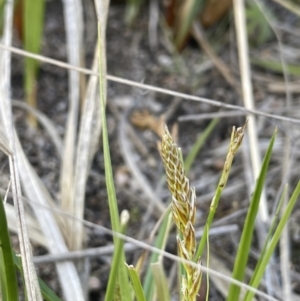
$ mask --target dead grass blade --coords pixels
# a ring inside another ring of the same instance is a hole
[[[68,252],[63,236],[57,223],[51,211],[45,210],[42,206],[51,206],[53,209],[53,202],[49,194],[43,185],[40,179],[28,161],[16,136],[15,135],[17,144],[18,167],[26,195],[28,199],[37,201],[41,206],[32,206],[32,208],[43,232],[45,237],[47,237],[50,253],[55,254],[63,252]],[[79,278],[74,263],[70,262],[63,262],[56,265],[59,278],[63,293],[66,300],[71,301],[79,300],[80,301],[84,299]]]
[[[64,151],[61,170],[60,179],[61,203],[61,208],[65,211],[74,214],[73,198],[74,168],[75,148],[78,119],[80,99],[80,77],[78,72],[74,70],[69,70],[69,108],[66,129],[65,136]],[[68,62],[73,65],[79,67],[81,59],[81,55],[83,28],[82,3],[78,0],[64,0],[63,2],[66,33],[67,45],[67,52]],[[71,245],[73,235],[68,235],[67,244]],[[67,224],[67,230],[72,234],[72,224]]]
[[[35,219],[27,213],[25,213],[26,221],[28,229],[29,238],[33,241],[42,246],[46,248],[48,248],[48,243],[40,229],[39,225]],[[17,221],[14,208],[12,204],[6,203],[4,207],[5,207],[5,211],[6,213],[9,230],[15,233],[17,233]]]
[[[245,10],[243,1],[236,0],[232,3],[234,3],[234,7],[235,25],[236,29],[237,39],[239,58],[240,70],[241,74],[242,88],[244,104],[246,108],[251,110],[255,109],[252,86],[250,65],[249,58],[247,37],[246,22]],[[257,134],[258,136],[255,120],[255,116],[249,114],[248,119],[248,131],[250,148],[250,152],[254,177],[256,179],[258,176],[260,171],[261,161],[259,150],[258,139]],[[262,226],[259,232],[262,236],[260,240],[264,241],[263,237],[266,237],[266,231],[263,226],[267,223],[269,219],[266,198],[264,191],[261,198],[259,213],[259,219]]]
[[[199,24],[198,23],[194,21],[192,25],[192,32],[193,36],[199,45],[212,61],[223,77],[232,88],[240,95],[242,94],[241,92],[241,88],[229,69],[223,61],[223,60],[216,55],[213,49],[205,38]]]
[[[21,191],[17,168],[16,163],[16,159],[13,153],[9,153],[9,146],[2,146],[3,139],[0,144],[0,149],[6,154],[8,154],[11,173],[12,188],[14,201],[15,205],[14,208],[15,210],[14,215],[16,219],[16,228],[19,238],[20,247],[21,251],[23,271],[25,276],[25,283],[27,290],[27,296],[31,296],[32,300],[42,300],[39,288],[37,281],[37,278],[33,264],[32,258],[31,247],[29,240],[25,218],[24,208],[21,199]]]
[[[2,149],[2,144],[0,147],[9,157],[9,161],[11,181],[14,203],[17,219],[18,234],[22,260],[23,271],[25,276],[25,284],[28,300],[36,301],[37,300],[42,300],[42,298],[38,283],[35,269],[32,260],[31,248],[27,231],[23,204],[21,200],[21,190],[16,158],[15,153],[14,128],[10,101],[11,89],[10,77],[11,63],[11,53],[2,51],[0,53],[0,66],[1,74],[0,91],[1,123],[3,123],[6,137],[10,137],[10,140],[6,139],[6,144]],[[2,39],[2,43],[9,46],[11,45],[12,35],[13,2],[9,1],[5,3],[4,10],[4,30]],[[3,138],[1,142],[5,142]]]
[[[96,151],[97,145],[99,141],[101,129],[101,114],[100,110],[97,90],[99,79],[95,76],[91,76],[88,84],[85,102],[84,101],[83,113],[81,117],[81,121],[78,140],[75,168],[73,199],[73,209],[72,211],[75,217],[83,218],[84,209],[85,191],[86,183],[92,159]],[[82,224],[74,222],[72,227],[73,233],[77,234],[72,238],[71,249],[78,250],[82,248],[83,236],[84,230]],[[93,66],[93,71],[97,72],[98,63],[95,55]]]
[[[296,4],[297,2],[294,3],[293,1],[285,0],[272,0],[275,2],[281,5],[292,12],[299,16],[300,16],[300,9],[299,5]]]

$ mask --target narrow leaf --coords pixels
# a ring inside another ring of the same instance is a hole
[[[173,219],[169,208],[168,212],[165,216],[162,223],[158,233],[158,235],[155,241],[155,247],[161,250],[164,248],[165,238],[168,234],[170,229],[170,219]],[[153,274],[151,269],[148,269],[145,277],[144,280],[143,286],[145,294],[147,300],[152,300],[152,298],[154,290],[154,281]],[[154,252],[151,256],[150,259],[150,263],[154,263],[158,261],[160,255]]]
[[[103,148],[105,171],[106,186],[107,188],[110,217],[113,231],[117,232],[121,231],[119,216],[113,176],[111,163],[110,150],[108,138],[108,134],[106,120],[106,114],[105,107],[106,101],[106,91],[105,58],[105,51],[103,41],[103,36],[100,21],[98,21],[98,50],[99,72],[100,103],[101,111],[102,132],[103,140]],[[125,256],[123,248],[123,241],[119,238],[114,236],[114,240],[115,250],[113,258],[113,263],[116,264],[111,271],[109,279],[108,289],[105,298],[106,301],[111,301],[114,293],[114,288],[118,274],[115,269],[119,269],[121,271],[119,274],[119,282],[123,285],[120,285],[121,297],[125,298],[130,295],[130,289],[128,277],[126,277],[127,273],[126,268],[124,264],[117,264],[121,261],[125,261]]]
[[[18,300],[18,287],[17,282],[16,271],[14,265],[12,249],[10,240],[4,206],[2,199],[0,195],[0,284],[2,299],[8,301],[13,301]]]
[[[137,301],[146,301],[146,300],[140,279],[138,274],[135,268],[131,265],[130,266],[126,264],[129,275],[132,282],[133,287]]]
[[[44,20],[44,16],[45,0],[24,0],[23,16],[24,24],[24,46],[25,50],[34,53],[38,54],[40,53],[42,33],[43,29]],[[29,57],[25,57],[25,88],[27,103],[35,107],[36,107],[36,78],[38,67],[38,61]],[[31,114],[29,120],[32,126],[36,126],[36,118]]]
[[[49,288],[45,282],[40,278],[38,278],[38,280],[42,295],[43,299],[47,301],[62,301],[56,294],[53,290]],[[22,268],[21,257],[17,256],[14,251],[13,253],[13,257],[15,266],[17,267],[23,277],[24,276],[23,273]]]
[[[293,208],[297,201],[300,193],[300,181],[299,181],[294,191],[284,212],[279,223],[275,232],[269,244],[267,249],[263,255],[263,258],[259,260],[260,265],[257,265],[253,273],[253,275],[250,281],[250,285],[254,288],[257,288],[263,276],[264,272],[271,257],[279,240],[283,230],[288,220]],[[253,299],[254,293],[248,291],[244,300],[245,301],[249,301]]]
[[[266,59],[257,58],[259,59],[253,59],[252,58],[251,63],[262,68],[278,73],[283,74],[283,69],[282,64],[278,61]],[[299,65],[291,64],[286,64],[287,70],[289,74],[295,76],[299,77],[300,75],[300,67]]]
[[[275,130],[264,158],[259,176],[256,182],[255,188],[252,197],[243,230],[237,253],[234,266],[233,273],[232,277],[237,280],[243,281],[246,266],[248,259],[249,254],[254,230],[256,217],[258,211],[261,195],[264,185],[268,167],[271,157],[272,151],[276,136],[277,130]],[[233,301],[238,300],[240,292],[240,287],[234,284],[231,284],[228,295],[227,300]]]

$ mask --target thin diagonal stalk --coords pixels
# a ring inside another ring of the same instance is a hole
[[[107,73],[106,77],[108,81],[116,82],[122,84],[127,85],[138,88],[168,95],[179,97],[183,99],[187,99],[193,101],[200,102],[211,105],[216,107],[230,109],[235,110],[238,112],[245,112],[259,116],[267,117],[273,119],[285,121],[296,124],[300,124],[300,120],[298,119],[270,113],[256,109],[247,109],[242,106],[230,104],[215,100],[183,93],[146,84],[129,80],[115,76],[109,75]],[[82,73],[92,75],[98,76],[98,74],[86,68],[77,67],[73,65],[57,60],[45,57],[45,56],[33,54],[29,52],[19,49],[15,47],[7,46],[0,43],[0,49],[3,49],[19,55],[34,58],[41,61],[52,64],[59,67],[75,70]]]
[[[201,256],[205,247],[206,242],[207,234],[211,226],[215,213],[217,207],[223,190],[226,185],[229,175],[233,159],[242,142],[244,136],[244,132],[246,124],[242,127],[237,128],[233,127],[230,144],[228,152],[223,169],[221,177],[210,207],[210,211],[206,223],[205,228],[194,259],[195,260]]]

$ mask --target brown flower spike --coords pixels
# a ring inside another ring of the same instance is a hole
[[[190,188],[189,181],[185,175],[185,173],[180,151],[174,142],[168,130],[167,126],[165,126],[165,131],[162,137],[161,154],[165,169],[168,187],[172,195],[172,209],[173,219],[179,231],[179,234],[177,238],[179,256],[186,260],[193,261],[194,259],[196,248],[195,232],[194,228],[196,207],[195,206],[195,199],[196,197],[194,188]],[[182,295],[182,300],[187,301],[195,301],[200,287],[201,279],[201,272],[199,268],[193,267],[187,264],[183,264],[186,273],[182,277],[181,289]]]

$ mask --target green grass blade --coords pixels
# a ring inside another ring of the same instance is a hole
[[[62,301],[51,288],[49,288],[45,282],[40,278],[38,278],[38,280],[42,295],[43,299],[47,301]],[[19,256],[18,257],[14,251],[13,254],[14,263],[17,268],[20,272],[23,278],[23,275],[21,259]]]
[[[106,120],[106,94],[105,81],[106,81],[104,73],[104,65],[103,50],[104,52],[103,46],[101,42],[101,27],[98,21],[98,47],[99,69],[99,75],[100,95],[101,117],[102,126],[103,148],[104,159],[105,171],[105,177],[108,197],[109,205],[110,215],[112,226],[113,231],[118,232],[120,231],[119,211],[118,210],[116,195],[111,164],[110,147],[109,148],[108,134]],[[118,238],[114,236],[114,241],[118,240]]]
[[[259,260],[259,265],[257,265],[253,273],[253,275],[250,281],[250,285],[255,288],[257,288],[263,276],[265,270],[270,259],[274,252],[276,246],[279,240],[283,230],[288,220],[292,210],[298,199],[300,192],[300,181],[299,181],[294,191],[284,212],[274,234],[264,254],[263,253],[263,258]],[[253,299],[254,293],[248,291],[244,300],[245,301],[249,301]]]
[[[209,136],[215,128],[219,121],[219,120],[220,119],[216,118],[212,120],[211,121],[205,129],[197,139],[189,153],[186,158],[184,163],[185,169],[186,174],[188,174],[193,163],[197,155],[205,142]]]
[[[272,236],[274,233],[275,226],[277,225],[281,208],[283,204],[284,199],[287,193],[287,190],[288,186],[286,185],[282,194],[278,207],[277,207],[275,215],[273,219],[266,239],[263,247],[261,253],[260,257],[257,263],[257,267],[258,266],[260,265],[268,246]]]
[[[258,211],[261,194],[263,189],[268,168],[272,153],[274,143],[276,136],[277,130],[275,130],[264,158],[259,176],[256,182],[255,188],[252,197],[243,230],[236,257],[232,277],[237,280],[243,281],[245,270],[252,241],[252,238],[254,230],[256,217]],[[229,290],[227,300],[233,301],[238,300],[240,292],[240,287],[234,284],[231,284]]]
[[[128,281],[128,276],[126,267],[124,265],[125,260],[123,248],[124,242],[122,239],[118,239],[114,245],[114,254],[111,267],[109,279],[106,291],[105,300],[113,300],[114,297],[117,300],[131,300],[130,290],[123,290],[123,281]],[[129,220],[129,216],[128,211],[124,210],[121,214],[121,226],[120,233],[125,234],[127,226]],[[122,265],[125,268],[121,268]]]
[[[50,301],[62,301],[56,294],[53,290],[49,288],[45,282],[40,278],[38,278],[38,282],[40,287],[43,299],[43,300]]]
[[[0,36],[2,36],[3,32],[4,15],[4,8],[5,0],[0,0]]]
[[[119,284],[120,284],[119,288],[120,296],[121,296],[120,300],[130,300],[131,298],[131,290],[127,269],[125,264],[126,260],[124,251],[123,247],[124,245],[124,241],[120,240],[121,243],[120,248],[120,264],[118,278],[119,276]],[[121,228],[120,232],[123,234],[127,233],[126,232],[129,220],[129,213],[126,209],[121,212],[120,224],[121,222]]]
[[[251,63],[262,68],[264,68],[268,70],[282,74],[283,74],[283,68],[281,62],[276,61],[272,60],[264,59],[253,59],[252,58]],[[295,76],[299,77],[300,75],[300,66],[298,65],[286,64],[287,70],[289,74]]]
[[[119,214],[112,171],[111,162],[110,151],[108,139],[108,135],[106,121],[106,113],[105,109],[106,97],[106,87],[105,83],[106,79],[104,72],[105,68],[104,50],[104,46],[102,42],[102,31],[101,26],[98,20],[98,49],[99,71],[100,102],[103,143],[104,162],[105,168],[105,177],[108,196],[109,207],[110,213],[110,217],[113,231],[120,232],[121,228],[120,227]],[[125,265],[121,264],[122,265],[118,265],[119,269],[119,280],[122,285],[120,286],[121,292],[121,296],[127,297],[126,296],[130,295],[130,289],[128,277],[126,277],[127,273]],[[125,256],[123,248],[123,244],[120,238],[114,237],[114,242],[116,249],[120,250],[121,255],[115,251],[113,257],[113,262],[118,262],[120,256],[121,260],[125,259]],[[116,278],[111,277],[117,277],[117,273],[112,272],[109,279],[109,282],[113,287],[116,282]],[[112,287],[109,287],[110,290],[107,293],[108,297],[105,297],[105,300],[109,301],[113,298],[109,298],[113,292]]]
[[[43,29],[44,20],[45,0],[24,0],[23,12],[23,16],[24,40],[24,46],[25,50],[34,53],[39,54],[41,47],[41,41]],[[39,64],[37,60],[27,57],[25,57],[25,77],[24,75],[25,83],[25,89],[27,102],[32,106],[36,107],[36,77],[38,69]],[[32,126],[36,126],[36,119],[32,114],[29,120]]]
[[[13,251],[11,245],[8,229],[5,211],[3,201],[0,195],[0,274],[1,294],[2,300],[7,301],[13,301],[18,300],[18,289],[16,273],[13,257]]]
[[[151,268],[154,276],[154,280],[156,285],[157,293],[157,300],[160,301],[166,301],[170,300],[169,290],[167,281],[164,273],[163,268],[161,261],[154,263],[151,264]]]
[[[137,301],[146,301],[146,300],[141,282],[138,274],[135,268],[131,265],[130,266],[126,265],[130,277]]]
[[[170,221],[172,217],[169,207],[168,211],[169,211],[164,218],[162,222],[161,226],[159,230],[158,235],[155,241],[155,247],[162,250],[165,242],[165,239],[169,232],[170,226]],[[144,280],[143,286],[146,299],[147,300],[152,300],[152,298],[154,290],[154,281],[153,274],[151,269],[148,269]],[[149,264],[154,263],[158,261],[160,255],[156,253],[152,253],[151,258],[150,256]]]

